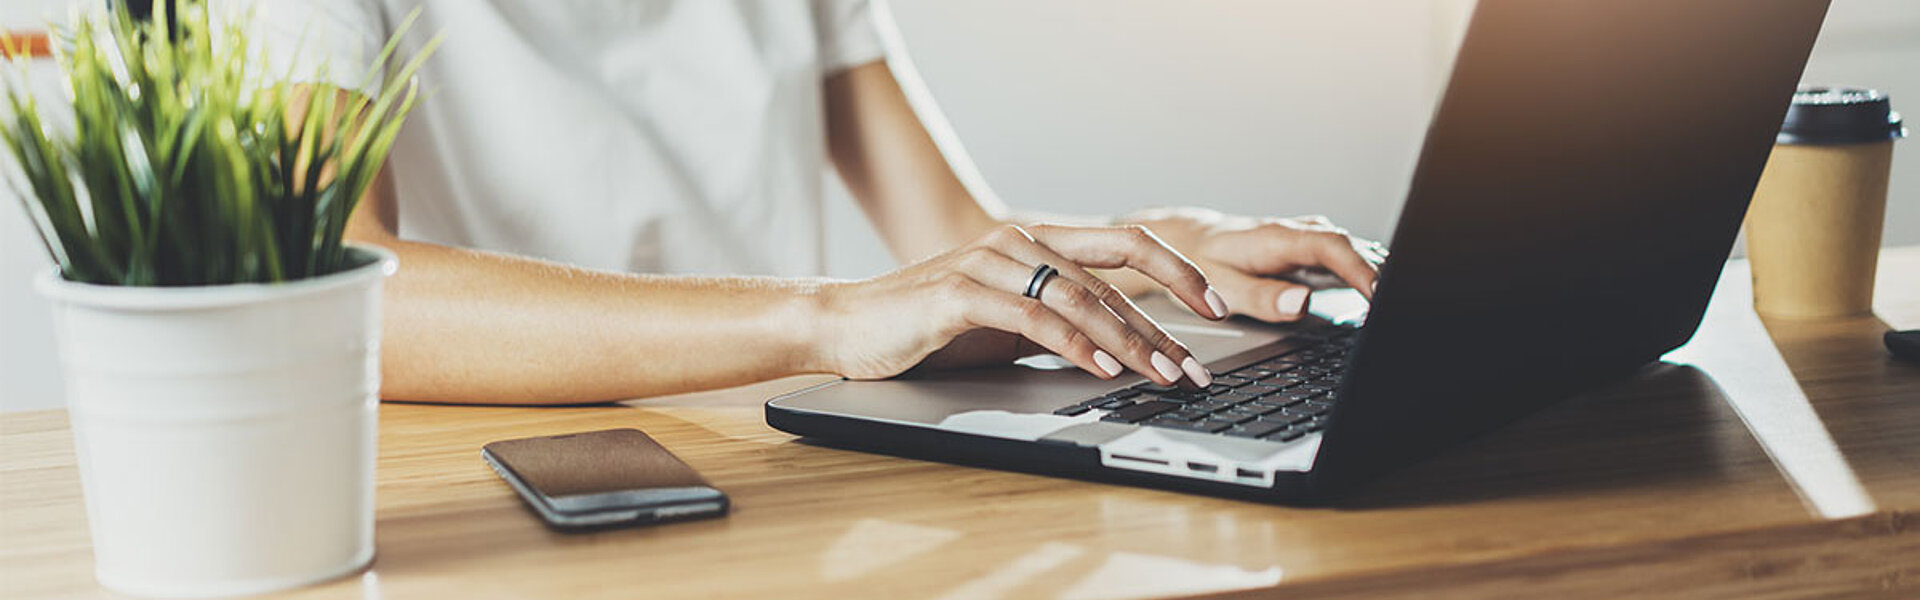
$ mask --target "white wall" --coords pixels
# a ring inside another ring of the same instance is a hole
[[[1802,81],[1810,83],[1873,87],[1889,93],[1896,109],[1904,112],[1911,135],[1920,138],[1920,3],[1913,0],[1833,0],[1828,19]],[[1886,245],[1920,245],[1920,139],[1909,139],[1896,145],[1884,241]],[[1880,280],[1911,279],[1915,274],[1883,273]]]
[[[1469,0],[1182,0],[893,0],[900,31],[934,95],[995,190],[1018,207],[1054,213],[1110,214],[1153,205],[1204,204],[1240,213],[1326,214],[1364,235],[1384,237],[1392,223]],[[1920,119],[1920,4],[1912,0],[1836,0],[1807,80],[1880,86]],[[26,277],[42,262],[11,196],[0,202],[0,411],[57,405],[58,391],[45,306],[32,296]],[[830,270],[838,276],[865,276],[893,265],[857,213],[842,199],[831,211]],[[1920,151],[1909,144],[1898,155],[1887,230],[1889,244],[1920,244]],[[56,0],[0,0],[0,26],[32,22]]]

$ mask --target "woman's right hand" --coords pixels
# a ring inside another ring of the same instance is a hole
[[[817,348],[821,368],[856,380],[892,377],[920,364],[955,366],[1004,362],[1045,351],[1055,353],[1094,375],[1111,380],[1128,368],[1163,386],[1185,381],[1201,386],[1210,385],[1212,377],[1191,354],[1114,287],[1088,272],[1088,268],[1131,268],[1156,281],[1202,317],[1218,320],[1229,314],[1224,302],[1197,267],[1141,226],[1090,227],[1005,225],[968,245],[872,279],[829,284],[820,291],[823,320],[816,324],[824,338]],[[1060,272],[1044,286],[1038,300],[1023,295],[1036,267],[1044,262]]]

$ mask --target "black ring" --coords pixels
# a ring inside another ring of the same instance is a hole
[[[1039,299],[1047,280],[1058,273],[1057,269],[1047,264],[1042,263],[1036,267],[1023,295],[1030,298]]]

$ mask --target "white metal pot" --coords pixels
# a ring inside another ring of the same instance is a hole
[[[109,286],[69,282],[50,272],[38,279],[38,289],[51,300],[100,584],[117,591],[151,597],[197,597],[251,594],[332,579],[361,569],[372,560],[381,282],[397,265],[391,252],[357,245],[349,248],[352,270],[292,283],[163,288]]]

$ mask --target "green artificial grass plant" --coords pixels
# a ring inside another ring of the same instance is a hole
[[[111,9],[78,16],[70,28],[55,31],[53,47],[68,95],[60,103],[44,102],[26,90],[24,66],[17,62],[7,78],[0,137],[18,170],[8,176],[63,276],[70,281],[127,286],[181,286],[279,282],[320,276],[350,268],[341,239],[349,216],[382,165],[419,93],[414,76],[439,39],[402,65],[393,56],[413,17],[400,27],[367,72],[385,74],[384,84],[371,95],[333,93],[334,88],[300,86],[290,77],[263,72],[266,61],[238,23],[215,18],[202,0],[157,3],[152,20],[135,20],[120,0]],[[170,3],[179,8],[170,20],[164,12]],[[71,122],[71,134],[61,134],[60,122]]]

